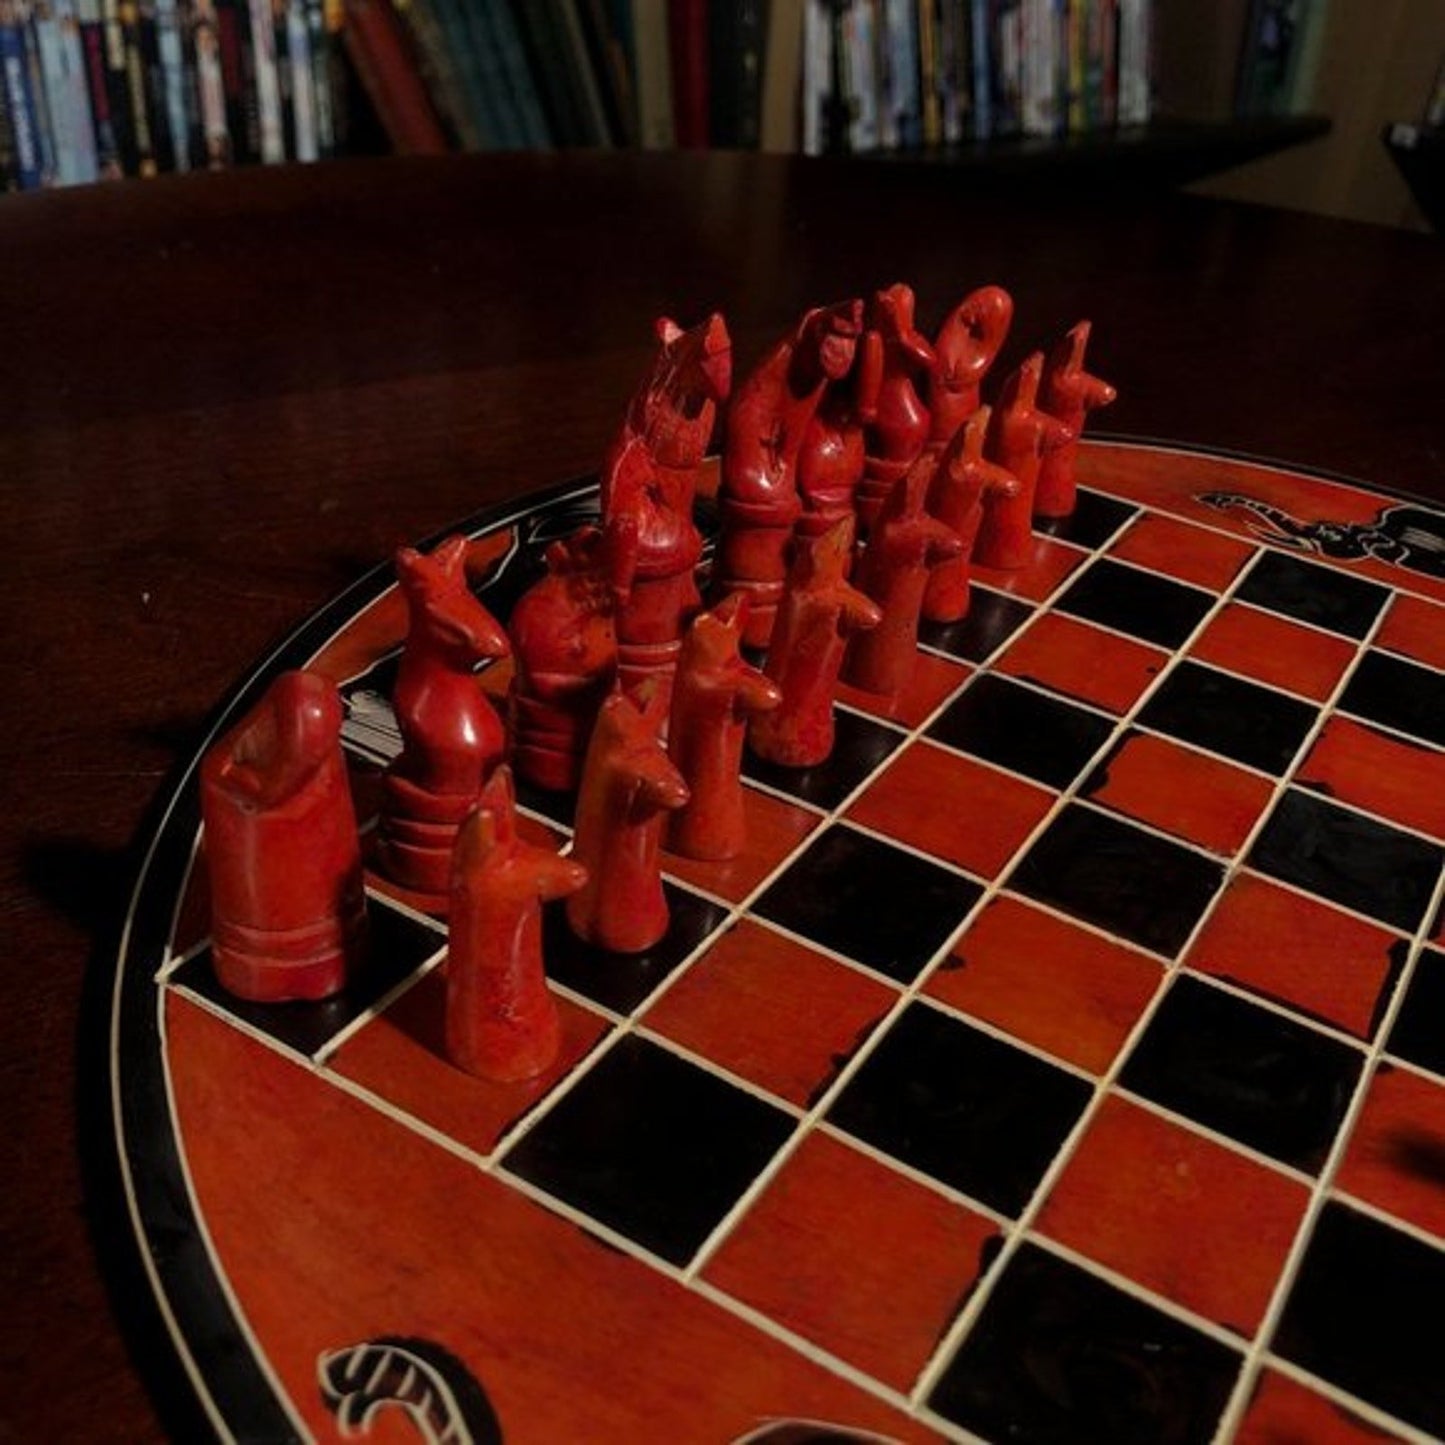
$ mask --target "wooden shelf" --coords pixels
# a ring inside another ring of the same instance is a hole
[[[1137,185],[1176,186],[1324,136],[1332,128],[1329,117],[1314,114],[1209,122],[1159,120],[1143,126],[1050,138],[1030,136],[988,140],[918,150],[871,153],[850,158],[888,163],[964,167],[992,177],[1034,179],[1044,177],[1078,187]]]

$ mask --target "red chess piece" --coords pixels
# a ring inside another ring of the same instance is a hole
[[[1002,468],[986,460],[983,454],[991,408],[981,406],[958,431],[939,457],[929,485],[926,505],[929,513],[959,536],[963,546],[959,556],[939,563],[929,574],[922,607],[923,618],[936,623],[953,623],[965,618],[969,608],[970,562],[986,506],[1004,503],[1017,496],[1019,481]]]
[[[668,706],[662,690],[654,683],[643,689],[644,709],[639,709],[623,692],[612,693],[600,709],[586,756],[576,813],[573,856],[587,869],[588,882],[567,901],[567,917],[575,934],[600,948],[623,953],[643,952],[655,945],[667,931],[669,915],[657,860],[664,812],[684,806],[689,789],[658,739]]]
[[[755,713],[777,706],[782,696],[777,686],[743,660],[738,651],[747,631],[749,595],[735,592],[710,612],[695,617],[684,643],[673,694],[669,732],[669,753],[689,788],[690,800],[667,819],[666,844],[669,850],[693,859],[724,860],[739,856],[746,840],[740,772],[741,754],[748,719]]]
[[[715,314],[687,332],[665,318],[656,325],[661,346],[653,368],[634,397],[621,430],[606,459],[601,480],[603,526],[621,575],[631,580],[617,619],[620,676],[625,690],[634,691],[646,678],[656,676],[664,690],[670,688],[684,622],[701,603],[693,575],[703,546],[692,516],[697,477],[714,428],[716,405],[728,397],[731,380],[731,343],[722,316]]]
[[[503,726],[473,675],[479,662],[509,654],[507,634],[468,588],[465,570],[466,540],[456,535],[439,545],[429,557],[403,547],[396,556],[397,573],[408,607],[408,630],[392,701],[404,748],[386,773],[378,838],[378,864],[390,879],[424,896],[426,906],[444,912],[449,891],[451,856],[458,827],[477,800],[486,777],[503,756]]]
[[[986,507],[972,559],[981,566],[1012,570],[1026,566],[1032,553],[1032,519],[1034,494],[1042,456],[1066,444],[1073,436],[1072,430],[1037,407],[1037,394],[1043,366],[1043,353],[1035,352],[1008,378],[993,409],[985,441],[985,456],[1017,479],[1020,488],[1011,497],[998,492]]]
[[[911,288],[901,283],[876,293],[869,304],[865,324],[882,337],[883,367],[875,417],[865,429],[865,471],[856,496],[859,533],[865,540],[893,489],[925,447],[930,433],[930,414],[918,391],[935,368],[935,355],[929,340],[914,327],[915,298]]]
[[[826,760],[834,743],[833,701],[847,641],[853,632],[878,625],[882,610],[862,592],[847,583],[846,574],[852,553],[853,521],[846,516],[820,537],[798,541],[766,664],[765,675],[777,685],[783,698],[776,710],[755,714],[748,727],[748,745],[757,756],[785,767],[811,767]]]
[[[201,767],[201,804],[211,891],[213,960],[218,979],[229,992],[245,999],[265,1002],[325,998],[344,987],[349,965],[357,959],[364,929],[364,895],[357,825],[339,739],[343,712],[334,686],[314,673],[286,672],[275,680],[258,706],[207,753]]]
[[[503,764],[492,774],[477,805],[460,827],[453,858],[446,972],[446,1048],[453,1063],[469,1073],[501,1084],[532,1078],[552,1065],[560,1047],[560,1026],[555,1003],[545,981],[542,953],[541,904],[575,893],[586,881],[586,871],[579,863],[523,841],[517,834],[511,770]]]
[[[874,418],[883,374],[883,342],[878,332],[866,330],[855,348],[854,366],[847,376],[828,384],[806,431],[797,461],[796,474],[803,510],[795,529],[798,537],[818,538],[844,518],[854,519],[855,494],[863,478],[865,465],[864,427]]]
[[[881,617],[876,627],[855,633],[849,641],[842,674],[844,681],[866,691],[893,697],[902,690],[911,676],[917,653],[918,624],[925,591],[932,570],[963,553],[963,541],[946,524],[928,515],[924,508],[926,493],[939,461],[930,451],[920,456],[895,486],[874,526],[873,533],[853,574],[857,587],[879,605]]]
[[[721,533],[714,570],[716,597],[742,590],[751,598],[745,643],[759,649],[768,645],[786,573],[785,549],[802,507],[797,480],[797,465],[805,434],[828,384],[843,379],[852,368],[861,329],[862,303],[856,300],[809,311],[792,333],[779,342],[733,395],[728,409],[719,498]]]
[[[970,292],[946,318],[935,341],[935,365],[929,376],[928,403],[931,416],[930,442],[945,445],[980,407],[980,388],[1007,336],[1013,317],[1013,301],[1008,292],[997,286],[986,286]]]
[[[597,709],[613,687],[617,671],[616,605],[625,592],[616,559],[608,555],[600,529],[588,526],[546,548],[547,575],[524,593],[513,609],[508,626],[516,665],[508,701],[513,765],[518,775],[539,787],[560,791],[575,790]]]
[[[1078,443],[1089,411],[1112,403],[1118,395],[1114,387],[1084,370],[1085,353],[1090,334],[1090,321],[1080,321],[1057,343],[1047,359],[1040,390],[1040,404],[1042,409],[1072,430],[1072,437],[1063,445],[1045,455],[1041,463],[1034,503],[1034,515],[1046,518],[1060,518],[1072,514],[1076,504],[1076,471]]]

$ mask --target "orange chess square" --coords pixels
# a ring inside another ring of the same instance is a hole
[[[1040,1231],[1176,1302],[1247,1337],[1252,1336],[1270,1300],[1309,1197],[1308,1188],[1274,1170],[1116,1095],[1104,1102],[1044,1206],[1036,1225]]]
[[[1047,812],[1055,799],[1052,793],[976,761],[951,754],[923,739],[905,748],[848,810],[848,818],[991,880],[998,875]]]
[[[994,669],[1118,713],[1127,711],[1155,678],[1168,659],[1167,653],[1144,643],[1121,637],[1059,613],[1049,613],[1037,619],[1005,652]]]
[[[1290,1378],[1272,1370],[1264,1370],[1233,1445],[1390,1445],[1401,1438],[1359,1418],[1341,1405]]]
[[[985,1265],[988,1247],[998,1234],[997,1224],[824,1133],[813,1133],[800,1145],[703,1271],[708,1281],[849,1363],[906,1393]]]
[[[1147,957],[1011,897],[1000,896],[985,908],[927,984],[925,992],[1052,1054],[1096,1073],[1105,1071],[1163,979],[1161,966]]]
[[[1111,555],[1172,577],[1219,592],[1226,588],[1256,550],[1250,545],[1183,521],[1155,514],[1140,517],[1109,550]]]
[[[828,1084],[868,1031],[893,1006],[897,996],[890,987],[746,918],[722,936],[644,1015],[644,1026],[802,1108]]]
[[[962,663],[919,650],[907,687],[894,697],[880,696],[840,683],[836,695],[839,701],[881,718],[899,723],[908,728],[920,727],[971,675],[972,669]]]
[[[1445,607],[1406,594],[1396,594],[1383,623],[1375,638],[1375,645],[1438,669],[1445,669]]]
[[[1346,803],[1440,839],[1445,839],[1445,753],[1374,729],[1343,716],[1334,716],[1326,723],[1299,770],[1296,781]]]
[[[1192,656],[1246,677],[1265,682],[1317,702],[1328,697],[1355,656],[1356,644],[1345,638],[1304,627],[1276,615],[1237,603],[1228,603],[1208,624],[1189,652]]]
[[[1034,533],[1031,557],[1026,566],[1020,569],[1006,571],[978,566],[971,568],[971,576],[997,590],[1040,602],[1050,597],[1087,558],[1088,554],[1075,547],[1065,545],[1040,533]]]
[[[1223,855],[1231,856],[1240,849],[1274,793],[1273,782],[1215,758],[1153,735],[1134,732],[1127,735],[1081,788],[1081,796]]]
[[[686,858],[664,850],[660,857],[663,872],[736,904],[749,894],[820,824],[820,815],[745,785],[742,791],[747,838],[743,854],[731,860],[705,861]]]
[[[1325,903],[1244,872],[1231,881],[1186,958],[1188,967],[1219,977],[1367,1040],[1374,1034],[1390,984],[1407,956],[1408,941],[1384,928],[1342,913]]]
[[[1445,1087],[1411,1071],[1383,1063],[1374,1076],[1336,1182],[1339,1189],[1445,1240]]]

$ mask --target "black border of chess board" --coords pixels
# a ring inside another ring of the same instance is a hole
[[[240,683],[209,724],[193,757],[177,774],[145,858],[125,926],[114,994],[111,1076],[117,1142],[134,1228],[188,1375],[218,1431],[246,1439],[290,1439],[305,1434],[282,1401],[265,1365],[252,1354],[250,1338],[212,1261],[185,1180],[166,1081],[160,1011],[165,991],[157,986],[163,971],[183,961],[167,957],[179,886],[192,859],[199,822],[195,767],[209,742],[255,703],[276,672],[305,664],[335,634],[392,585],[391,567],[384,562],[307,620]],[[421,545],[426,546],[457,530],[475,536],[524,519],[565,499],[595,493],[596,481],[584,478],[536,492],[516,503],[487,509]],[[1222,457],[1352,488],[1383,497],[1408,497],[1407,493],[1341,476],[1209,448],[1102,436],[1097,440],[1159,451]],[[147,1243],[161,1233],[182,1245],[155,1258]],[[1085,550],[1090,558],[1100,556],[1109,539]],[[1134,517],[1152,510],[1130,501]],[[1253,538],[1257,551],[1279,550]]]

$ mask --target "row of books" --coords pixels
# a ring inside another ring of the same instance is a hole
[[[0,0],[0,185],[22,189],[252,162],[311,161],[337,153],[343,141],[336,47],[341,12],[327,13],[335,0]]]
[[[807,0],[803,48],[802,148],[807,154],[840,149],[861,152],[1018,135],[1051,136],[1147,122],[1150,112],[1151,0],[847,0]]]

